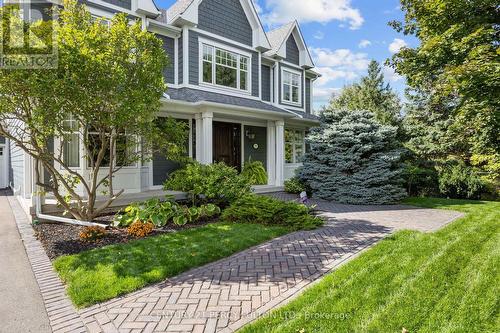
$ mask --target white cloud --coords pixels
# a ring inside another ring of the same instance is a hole
[[[333,50],[326,48],[310,48],[310,52],[317,66],[314,70],[323,75],[315,81],[313,90],[314,94],[315,105],[324,105],[328,103],[333,93],[340,91],[342,86],[351,83],[363,75],[366,71],[370,61],[366,53],[354,52],[348,49],[339,49]]]
[[[358,45],[359,48],[365,48],[371,45],[372,44],[371,41],[364,39],[360,41]]]
[[[393,68],[388,66],[383,65],[382,72],[386,81],[392,82],[396,82],[404,79],[403,78],[403,77],[395,72]]]
[[[314,96],[316,101],[324,101],[324,100],[328,101],[332,95],[332,94],[340,92],[340,88],[328,87],[317,87],[319,88],[314,88],[313,93],[313,98]]]
[[[351,81],[357,78],[358,74],[354,71],[351,70],[337,69],[330,67],[317,67],[315,70],[323,75],[315,82],[316,85],[321,87],[325,86],[334,81],[339,79]]]
[[[317,66],[322,67],[335,67],[338,69],[353,71],[359,71],[366,70],[370,61],[367,57],[367,53],[355,53],[348,49],[341,49],[333,50],[326,48],[311,48],[310,50],[313,58]]]
[[[351,0],[264,0],[266,12],[263,16],[264,21],[269,25],[273,25],[286,23],[296,19],[300,22],[314,22],[327,23],[334,20],[342,21],[348,23],[351,29],[357,29],[363,24],[364,20],[359,10],[351,6]]]
[[[397,53],[402,48],[408,46],[408,45],[403,39],[395,38],[392,43],[389,44],[389,48],[388,48],[391,53]]]
[[[324,38],[324,32],[320,31],[317,31],[314,35],[313,37],[316,39],[321,40]]]

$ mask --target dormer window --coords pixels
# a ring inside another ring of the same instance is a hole
[[[282,102],[297,105],[301,105],[301,73],[297,72],[287,69],[282,69]]]
[[[250,80],[249,75],[250,57],[218,47],[202,43],[202,69],[201,78],[203,83],[242,91],[250,93]]]

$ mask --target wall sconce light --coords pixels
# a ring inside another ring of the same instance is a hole
[[[255,134],[247,130],[245,134],[246,136],[247,137],[251,140],[255,139]]]

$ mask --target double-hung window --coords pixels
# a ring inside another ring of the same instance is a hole
[[[76,119],[71,115],[63,121],[63,127],[64,133],[61,139],[62,143],[63,156],[63,161],[66,166],[72,168],[80,168],[80,138],[79,125]]]
[[[118,132],[115,145],[114,153],[116,166],[121,167],[135,166],[136,162],[133,159],[137,143],[131,135],[127,135],[123,132]],[[102,145],[100,134],[91,128],[88,134],[88,145],[90,156],[88,156],[88,167],[93,167],[98,158],[98,154],[101,149]],[[106,141],[107,147],[100,166],[103,167],[109,167],[111,159],[110,137],[107,133],[105,139]]]
[[[301,75],[298,73],[283,69],[282,74],[282,98],[283,102],[285,102],[300,105],[301,103]]]
[[[249,74],[250,58],[246,56],[220,48],[202,43],[203,52],[202,53],[202,82],[205,83],[229,88],[236,89],[241,91],[250,92]]]
[[[300,163],[305,152],[305,148],[304,131],[299,130],[285,129],[285,159],[286,163]]]

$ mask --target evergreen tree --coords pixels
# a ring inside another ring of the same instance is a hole
[[[313,129],[307,139],[311,149],[305,154],[303,166],[299,172],[299,177],[311,187],[315,196],[324,199],[353,204],[387,204],[397,202],[406,196],[401,179],[402,167],[400,161],[402,152],[396,139],[397,131],[396,127],[383,125],[376,121],[372,113],[368,111],[362,111],[334,110],[330,108],[323,112],[320,127]]]
[[[369,65],[367,76],[363,77],[360,82],[344,87],[340,95],[333,98],[330,105],[334,109],[361,110],[366,110],[372,112],[375,116],[376,120],[383,124],[387,125],[398,126],[400,121],[400,113],[401,109],[399,97],[393,91],[389,84],[385,84],[382,70],[378,62],[373,60]]]

